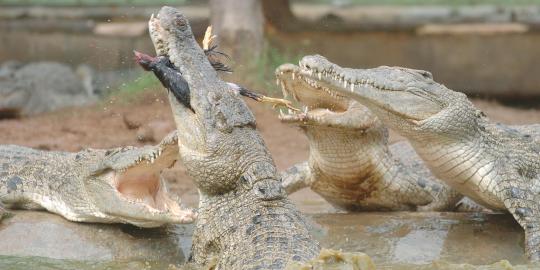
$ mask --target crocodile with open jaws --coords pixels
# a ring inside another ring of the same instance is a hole
[[[326,88],[337,94],[351,98],[365,105],[386,125],[408,139],[415,150],[435,175],[460,192],[487,208],[510,212],[525,231],[525,251],[530,260],[539,262],[540,258],[540,124],[513,127],[493,123],[467,99],[465,94],[453,91],[434,81],[432,75],[427,71],[385,66],[369,69],[353,69],[340,67],[321,56],[305,56],[300,62],[300,73],[304,78],[313,80],[318,85]]]
[[[336,207],[350,211],[392,211],[407,210],[434,211],[453,210],[463,196],[435,178],[407,142],[400,142],[388,147],[388,131],[377,118],[364,105],[320,87],[312,80],[302,77],[299,66],[291,64],[283,64],[276,69],[275,74],[285,96],[290,96],[307,107],[303,113],[290,111],[289,115],[280,113],[280,121],[299,126],[308,138],[310,147],[309,160],[293,166],[283,173],[283,184],[288,193],[308,186]]]
[[[0,202],[9,208],[34,209],[44,209],[63,216],[70,221],[106,223],[127,223],[142,227],[156,227],[170,223],[192,223],[197,216],[193,211],[181,208],[177,200],[169,193],[164,179],[160,178],[160,173],[163,169],[171,167],[177,159],[178,148],[176,131],[169,134],[157,146],[125,147],[109,149],[87,149],[75,153],[69,152],[43,151],[15,145],[0,145]]]
[[[319,253],[319,245],[309,233],[307,222],[291,201],[287,199],[274,163],[262,139],[256,129],[255,119],[245,103],[240,98],[239,92],[219,78],[203,51],[196,42],[186,18],[174,8],[163,7],[157,17],[152,17],[149,22],[150,34],[158,56],[168,57],[177,73],[169,71],[160,73],[162,83],[169,91],[168,95],[178,132],[179,158],[196,185],[200,196],[197,221],[193,239],[191,263],[206,265],[215,263],[217,269],[282,269],[289,263],[295,261],[307,261]],[[166,76],[182,76],[187,84],[179,83],[180,80]]]

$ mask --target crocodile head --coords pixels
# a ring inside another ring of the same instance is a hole
[[[201,196],[200,205],[206,205],[205,199],[233,192],[248,193],[261,200],[271,200],[280,199],[285,196],[274,163],[257,131],[254,117],[247,106],[227,83],[221,80],[203,51],[196,42],[186,18],[175,9],[163,6],[157,17],[152,17],[149,22],[150,35],[158,55],[168,57],[178,72],[160,72],[164,76],[160,79],[169,92],[169,99],[178,132],[180,158],[199,190]],[[188,105],[174,96],[175,86],[170,82],[179,81],[166,76],[182,76],[190,88],[183,86],[190,96]]]
[[[301,68],[292,64],[284,64],[275,69],[275,75],[277,79],[277,83],[281,85],[284,96],[292,96],[292,98],[304,106],[304,112],[296,112],[289,110],[289,114],[283,114],[280,110],[280,118],[283,122],[297,125],[301,127],[305,130],[319,131],[330,130],[335,133],[338,129],[343,132],[350,131],[352,136],[360,130],[364,131],[370,128],[383,126],[368,109],[347,97],[337,93],[326,87],[320,84],[315,80],[301,74]]]
[[[361,103],[370,109],[380,119],[387,125],[403,135],[407,136],[424,132],[440,135],[450,136],[454,134],[459,137],[463,136],[463,127],[472,124],[467,121],[478,117],[462,117],[466,114],[478,114],[464,94],[450,90],[443,85],[435,82],[431,74],[427,71],[396,67],[381,66],[369,69],[354,69],[341,67],[318,55],[304,56],[300,63],[301,75],[316,82],[322,87],[328,89],[335,94],[348,97]]]
[[[127,223],[142,227],[156,227],[168,223],[188,223],[194,220],[195,214],[189,210],[181,208],[176,198],[168,192],[165,180],[160,177],[162,170],[172,167],[177,159],[178,148],[176,132],[172,132],[156,146],[132,147],[127,147],[104,150],[96,166],[91,167],[89,175],[84,178],[84,185],[95,207],[101,214],[103,221]],[[93,150],[80,152],[78,158],[84,160],[86,155],[90,155],[95,152]]]

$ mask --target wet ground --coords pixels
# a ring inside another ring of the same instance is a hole
[[[324,247],[350,252],[364,252],[371,257],[379,269],[416,269],[421,266],[425,269],[455,269],[456,264],[485,265],[498,264],[477,269],[509,269],[506,260],[514,266],[526,263],[523,251],[523,232],[510,216],[498,214],[418,213],[372,213],[346,214],[338,213],[319,196],[308,190],[303,190],[290,196],[304,213],[308,213],[314,222],[313,231]],[[17,211],[14,216],[0,223],[0,269],[39,269],[65,269],[167,269],[172,265],[178,265],[189,256],[192,226],[177,226],[159,230],[141,230],[130,226],[82,224],[68,222],[53,214]],[[142,145],[159,141],[166,133],[174,128],[168,105],[160,94],[148,93],[138,102],[125,103],[114,100],[92,107],[66,110],[29,118],[0,121],[0,144],[11,143],[52,150],[75,151],[88,147],[105,148],[126,145]],[[307,158],[308,148],[306,140],[298,130],[280,123],[271,109],[250,103],[257,118],[258,126],[279,168],[284,169]],[[535,109],[521,109],[504,106],[494,102],[476,100],[475,104],[496,121],[512,124],[540,123],[540,111]],[[196,206],[198,199],[196,189],[179,164],[164,174],[174,192],[178,193],[187,205]],[[142,133],[147,134],[147,142],[142,142],[136,137]],[[137,123],[139,127],[135,129],[126,125],[126,117],[130,123]],[[472,266],[460,265],[461,269],[476,269]],[[391,140],[400,140],[399,136],[392,135]]]
[[[489,265],[506,259],[513,266],[526,264],[522,246],[523,234],[520,228],[509,215],[497,214],[435,213],[418,213],[399,212],[395,213],[327,214],[309,214],[313,224],[312,231],[323,247],[346,252],[363,252],[370,256],[379,269],[414,269],[421,266],[427,269],[442,269],[449,264]],[[42,212],[16,211],[13,217],[4,221],[0,228],[0,240],[6,244],[0,245],[0,269],[32,269],[38,265],[44,269],[123,269],[127,268],[166,269],[173,265],[181,265],[189,255],[193,225],[181,225],[160,229],[140,229],[126,225],[104,225],[72,223],[52,214]]]

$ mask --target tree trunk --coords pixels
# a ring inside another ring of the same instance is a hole
[[[220,50],[230,55],[237,63],[250,63],[260,55],[263,45],[263,31],[264,23],[261,0],[210,0],[211,24],[219,42]]]
[[[292,13],[289,0],[262,0],[264,16],[267,22],[274,27],[279,30],[284,31],[290,31],[297,30],[302,27],[301,23],[293,13]]]

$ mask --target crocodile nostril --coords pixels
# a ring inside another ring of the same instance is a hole
[[[284,197],[284,192],[281,186],[281,182],[273,180],[269,181],[264,181],[264,180],[256,183],[253,190],[259,199],[264,200],[272,200],[279,199]]]

